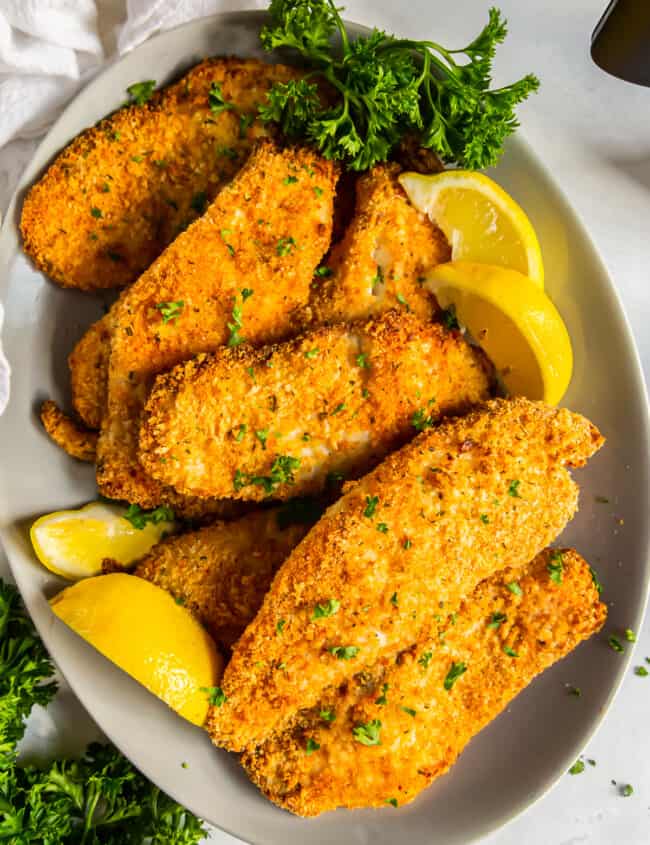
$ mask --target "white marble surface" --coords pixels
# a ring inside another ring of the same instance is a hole
[[[523,131],[555,175],[587,226],[613,276],[633,330],[647,378],[650,374],[650,283],[647,269],[650,265],[650,90],[622,83],[596,69],[589,57],[590,34],[606,4],[605,0],[500,0],[498,4],[509,19],[511,34],[498,55],[497,79],[504,82],[529,70],[537,73],[543,81],[541,92],[521,110]],[[639,678],[630,672],[602,727],[585,751],[598,765],[577,776],[566,775],[548,795],[526,813],[483,841],[482,845],[646,845],[650,838],[650,738],[647,714],[650,701],[650,677]],[[486,15],[488,3],[483,0],[368,0],[347,0],[347,17],[415,37],[430,37],[444,44],[461,44],[474,33]],[[92,729],[68,694],[49,718],[41,714],[30,726],[30,746],[49,740],[53,732],[90,736]],[[0,208],[5,209],[16,174],[31,154],[32,141],[12,144],[11,168],[0,167]],[[638,635],[636,664],[650,653],[650,623]],[[633,784],[635,793],[627,799],[620,796],[610,780]],[[108,3],[107,22],[120,21],[123,2]],[[214,831],[209,840],[217,845],[233,845],[237,840]],[[229,8],[246,8],[247,3],[234,3]],[[6,565],[0,559],[0,575]]]

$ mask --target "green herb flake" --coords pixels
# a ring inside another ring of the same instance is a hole
[[[93,206],[90,210],[92,217],[98,219],[103,218],[103,214],[101,210],[97,207]]]
[[[392,797],[392,798],[385,799],[385,803],[390,805],[397,809],[398,805],[398,801],[396,798]]]
[[[319,717],[324,721],[330,723],[335,721],[336,717],[335,711],[332,709],[323,709],[319,711]]]
[[[561,553],[557,551],[553,551],[551,554],[549,563],[547,565],[547,570],[549,573],[550,580],[558,585],[562,583],[563,573],[563,557]]]
[[[148,523],[156,525],[166,522],[173,522],[175,518],[173,510],[166,506],[162,506],[150,511],[145,511],[135,504],[130,504],[123,516],[135,529],[140,530],[144,529]]]
[[[643,666],[637,666],[634,668],[634,672],[637,676],[646,677],[647,677],[649,673],[647,669]]]
[[[518,652],[511,647],[507,645],[504,645],[503,648],[504,653],[510,657],[514,658],[518,658],[519,656]]]
[[[416,717],[417,712],[415,709],[404,706],[402,706],[401,709],[402,710],[406,713],[412,717]]]
[[[603,496],[598,495],[594,497],[596,502],[602,504],[607,504],[609,503],[609,499]]]
[[[513,581],[506,584],[506,588],[513,594],[517,596],[523,596],[523,591],[521,587],[517,581]]]
[[[285,619],[281,619],[277,622],[276,627],[276,633],[280,636],[283,632],[284,628],[286,624],[286,620]]]
[[[305,351],[304,353],[304,357],[308,359],[313,359],[317,357],[319,353],[319,348],[313,348],[313,349]]]
[[[522,498],[519,492],[520,480],[515,480],[510,481],[507,493],[510,496],[516,498]]]
[[[500,612],[496,612],[492,614],[492,615],[487,627],[493,629],[498,629],[507,619],[506,614]]]
[[[585,769],[585,763],[580,759],[574,763],[568,771],[569,775],[575,775],[583,773]]]
[[[339,646],[341,645],[328,648],[329,653],[336,657],[339,660],[349,660],[357,656],[359,652],[359,647],[353,646]]]
[[[381,740],[380,735],[382,724],[380,720],[375,719],[369,722],[356,725],[352,730],[353,737],[356,741],[365,746],[377,746],[381,745]]]
[[[340,607],[340,601],[330,598],[324,602],[319,603],[315,606],[311,616],[311,620],[316,620],[331,617],[339,611]]]
[[[631,784],[625,784],[620,787],[619,792],[622,797],[629,797],[635,792]]]
[[[411,418],[411,424],[415,429],[416,431],[421,432],[434,426],[435,422],[433,415],[428,415],[424,409],[417,409],[413,414]]]
[[[184,303],[183,299],[178,301],[170,302],[161,302],[156,304],[155,308],[160,311],[163,323],[166,324],[173,320],[177,321],[182,312],[184,307]]]
[[[234,104],[225,101],[222,91],[220,83],[216,82],[212,82],[208,94],[208,103],[212,114],[217,115],[227,110],[234,110],[235,108]]]
[[[247,137],[248,131],[255,119],[255,114],[250,114],[240,113],[239,122],[239,138],[243,139]]]
[[[489,524],[490,521],[488,515],[484,513],[482,513],[481,515],[480,513],[480,518],[481,522],[485,524]]]
[[[247,485],[261,486],[269,497],[281,484],[291,484],[295,482],[294,472],[300,465],[300,459],[286,455],[278,455],[273,462],[268,476],[257,476],[244,473],[240,470],[236,470],[233,481],[234,490],[238,491]]]
[[[636,635],[630,628],[626,629],[624,633],[625,639],[629,642],[635,643],[637,638],[636,639]]]
[[[294,184],[298,182],[298,178],[292,175],[287,175],[283,180],[283,184],[288,186],[289,185]]]
[[[314,275],[323,278],[330,277],[333,273],[332,269],[328,266],[322,265],[315,270]]]
[[[269,433],[269,429],[268,428],[264,429],[255,431],[255,435],[262,445],[263,450],[266,450],[266,444],[268,437]]]
[[[152,96],[157,83],[155,80],[146,80],[129,85],[126,90],[135,105],[144,105]]]
[[[427,651],[422,654],[418,660],[418,664],[420,664],[424,669],[428,668],[430,662],[433,656],[432,651]]]
[[[235,435],[235,439],[237,442],[241,442],[245,436],[247,432],[247,424],[240,424],[237,431]]]
[[[599,579],[599,578],[595,570],[592,566],[589,566],[590,572],[595,588],[599,595],[601,595],[603,591],[603,586]]]
[[[366,368],[366,369],[370,368],[370,363],[369,363],[367,354],[361,353],[356,356],[355,361],[357,366],[361,368]]]
[[[451,666],[444,680],[443,686],[445,690],[450,691],[458,679],[467,671],[467,665],[463,662],[452,662]]]
[[[218,708],[221,708],[228,699],[224,692],[220,686],[213,686],[211,687],[201,687],[200,690],[208,694],[208,700],[209,704]]]
[[[398,606],[398,596],[397,592],[394,592],[391,597],[390,600],[391,604],[396,607]]]
[[[405,538],[402,543],[402,547],[403,549],[408,550],[412,547],[412,542],[409,538]]]
[[[380,522],[382,523],[378,523],[376,527],[379,532],[383,533],[387,533],[389,529],[388,530],[388,525],[384,522]]]
[[[624,653],[624,648],[622,644],[616,636],[612,635],[608,639],[608,644],[612,650],[618,653]]]
[[[346,408],[346,404],[344,402],[340,402],[334,409],[331,413],[332,416],[342,412]]]
[[[279,239],[276,246],[276,252],[278,256],[283,257],[290,255],[295,247],[296,247],[296,243],[293,237],[287,236]]]
[[[381,690],[381,695],[375,700],[375,704],[381,706],[385,706],[388,702],[387,697],[387,693],[389,689],[389,683],[383,683]]]
[[[575,697],[581,697],[581,689],[577,687],[571,685],[568,689],[568,694]]]
[[[313,191],[316,197],[319,198],[323,195],[323,189],[318,186],[313,186]]]
[[[306,745],[306,749],[305,750],[307,755],[310,755],[321,748],[320,744],[312,738],[308,738]]]
[[[379,502],[379,496],[366,496],[366,506],[363,512],[363,516],[368,518],[372,518],[375,514],[377,506]]]

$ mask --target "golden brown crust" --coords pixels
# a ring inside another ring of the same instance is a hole
[[[283,525],[283,509],[276,508],[250,514],[230,523],[218,522],[197,531],[166,539],[154,547],[149,554],[138,566],[134,574],[158,585],[170,593],[193,613],[219,643],[230,648],[256,614],[279,566],[310,528],[308,522]]]
[[[71,378],[72,402],[75,410],[84,423],[91,429],[99,429],[105,408],[110,350],[110,317],[106,315],[91,326],[75,346],[68,359]]]
[[[262,142],[236,177],[218,196],[203,216],[182,233],[121,298],[111,312],[111,350],[107,410],[99,439],[97,478],[101,493],[149,507],[165,502],[182,509],[182,498],[145,475],[137,460],[137,442],[141,412],[154,375],[201,352],[212,351],[224,345],[232,331],[234,306],[241,308],[241,337],[256,345],[280,339],[292,332],[296,309],[307,301],[313,271],[327,248],[331,233],[332,203],[338,168],[306,148],[279,149],[269,142]],[[178,303],[179,315],[166,320],[160,309],[164,303]]]
[[[96,457],[97,437],[97,432],[88,430],[62,411],[52,400],[45,400],[40,409],[40,417],[44,427],[51,439],[70,456],[85,462],[94,462]]]
[[[493,400],[464,417],[442,422],[438,428],[423,433],[350,488],[324,515],[281,567],[258,615],[240,639],[221,683],[229,701],[210,712],[208,727],[214,743],[238,751],[280,729],[300,708],[315,704],[322,689],[340,683],[381,658],[392,658],[416,639],[431,609],[441,602],[450,610],[480,581],[507,565],[522,566],[557,536],[576,510],[578,489],[565,467],[581,465],[603,442],[598,430],[582,416],[523,399]],[[315,605],[336,598],[342,606],[335,615],[315,622],[311,619]],[[329,649],[339,646],[359,648],[352,660],[339,659]],[[287,620],[281,639],[273,634],[280,618]],[[390,600],[393,594],[399,594],[399,611]]]
[[[451,254],[446,238],[438,227],[412,206],[397,179],[400,169],[397,165],[378,165],[358,179],[356,185],[357,200],[355,214],[341,242],[335,246],[328,260],[332,276],[315,278],[310,305],[313,320],[317,323],[360,319],[381,313],[391,308],[407,307],[415,313],[427,319],[436,307],[433,298],[421,285],[423,278],[434,265],[450,260]]]
[[[232,497],[245,500],[282,499],[321,492],[333,476],[358,477],[417,433],[412,422],[430,426],[442,416],[458,413],[489,397],[489,380],[480,355],[456,332],[449,332],[441,325],[423,321],[402,309],[367,321],[317,329],[275,347],[226,349],[184,363],[156,379],[141,424],[139,460],[148,474],[182,493],[206,497]],[[274,481],[273,468],[282,455],[300,461],[285,483]]]
[[[276,804],[302,816],[311,816],[340,807],[385,807],[391,799],[400,806],[413,800],[431,782],[450,768],[471,738],[499,714],[536,675],[560,659],[603,626],[607,609],[599,600],[588,565],[574,550],[561,552],[561,583],[552,580],[548,565],[558,566],[557,552],[548,549],[523,568],[507,568],[479,584],[453,617],[445,614],[395,662],[375,664],[362,678],[354,677],[345,691],[330,692],[311,710],[301,711],[289,729],[246,751],[241,762],[254,783]],[[353,729],[378,719],[380,745],[365,746],[354,739]],[[444,685],[452,665],[466,667],[449,690]],[[505,586],[514,581],[522,588],[519,596]],[[322,720],[320,711],[335,713],[335,721]],[[305,747],[309,739],[318,746],[308,755]],[[494,613],[506,618],[494,628]]]
[[[146,105],[124,107],[75,138],[31,189],[25,201],[20,225],[26,254],[59,285],[90,291],[123,286],[135,280],[203,209],[240,168],[256,140],[267,135],[266,127],[257,119],[248,126],[239,122],[241,113],[252,118],[272,83],[296,77],[297,71],[282,65],[269,65],[253,59],[224,58],[203,60],[178,82],[156,93]],[[208,100],[210,85],[219,83],[225,100],[238,106],[213,115]]]

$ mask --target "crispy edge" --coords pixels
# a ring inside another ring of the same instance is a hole
[[[106,405],[109,360],[110,358],[110,317],[106,316],[92,324],[75,346],[68,358],[68,365],[70,370],[73,407],[81,419],[89,428],[99,430]]]
[[[45,400],[41,406],[39,414],[44,428],[52,440],[70,456],[79,460],[92,463],[95,459],[98,435],[95,431],[88,430],[62,411],[52,400]]]

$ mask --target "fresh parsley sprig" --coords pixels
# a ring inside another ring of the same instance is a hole
[[[404,135],[416,135],[422,146],[436,152],[443,161],[478,169],[497,163],[505,138],[518,127],[514,108],[540,86],[536,77],[530,74],[508,86],[491,90],[491,70],[496,48],[506,37],[506,23],[497,9],[490,9],[488,23],[475,39],[463,49],[449,50],[433,41],[400,39],[375,28],[369,36],[349,37],[334,0],[271,0],[269,11],[271,22],[261,30],[261,41],[267,51],[286,47],[299,53],[309,72],[301,79],[272,85],[265,104],[259,106],[262,120],[277,122],[287,136],[304,139],[314,144],[325,157],[344,161],[351,170],[364,170],[387,158]],[[323,81],[335,97],[320,96]],[[338,35],[340,49],[333,43]]]

